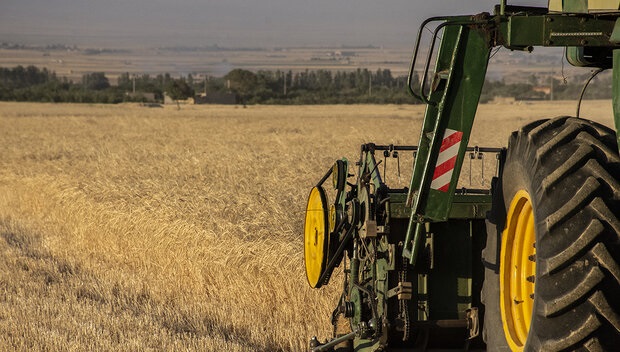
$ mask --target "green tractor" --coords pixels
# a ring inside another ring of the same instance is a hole
[[[410,74],[409,91],[427,105],[418,146],[362,144],[359,158],[353,166],[347,159],[338,160],[310,192],[305,216],[304,235],[305,268],[309,285],[316,289],[328,284],[335,268],[340,267],[344,277],[343,292],[332,316],[334,337],[324,342],[311,338],[310,351],[450,350],[529,351],[620,351],[620,55],[620,1],[594,0],[551,0],[548,8],[513,6],[503,1],[492,14],[430,18],[422,24],[414,51]],[[513,50],[532,51],[535,46],[565,47],[567,60],[573,65],[612,70],[615,130],[578,117],[562,117],[530,123],[511,135],[507,148],[467,147],[492,48],[501,46]],[[491,156],[497,172],[488,186],[477,188],[456,187],[466,158],[477,161],[482,155]],[[412,154],[413,166],[410,187],[390,188],[381,176],[381,159],[398,157]],[[420,39],[428,24],[436,23],[425,58],[421,60]],[[416,65],[424,67],[419,80],[413,79]]]

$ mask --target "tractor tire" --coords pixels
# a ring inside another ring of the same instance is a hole
[[[485,310],[483,335],[489,351],[614,351],[620,346],[620,159],[614,131],[590,121],[568,117],[537,121],[524,127],[510,137],[507,155],[501,176],[495,182],[494,203],[487,222],[487,245],[482,254],[485,271],[485,280],[481,295]]]

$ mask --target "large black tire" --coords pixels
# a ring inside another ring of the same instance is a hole
[[[500,266],[510,261],[505,253],[501,253],[501,236],[506,224],[506,215],[513,199],[518,199],[523,190],[528,193],[532,206],[535,255],[529,256],[535,264],[534,290],[531,317],[523,348],[526,351],[617,351],[620,345],[620,160],[614,131],[595,123],[577,118],[562,117],[532,123],[512,134],[504,167],[495,188],[493,209],[489,214],[487,230],[487,246],[483,252],[483,262],[485,266],[485,281],[482,291],[482,300],[485,305],[485,311],[483,335],[489,351],[510,351],[515,341],[505,334],[506,321],[502,317],[500,303]]]
[[[491,211],[487,214],[486,229],[487,233],[486,246],[482,252],[482,259],[485,270],[484,281],[481,296],[481,301],[484,306],[484,313],[482,331],[482,336],[487,346],[488,352],[510,352],[502,327],[502,321],[500,311],[499,269],[500,263],[500,258],[501,236],[504,226],[506,214],[501,188],[499,185],[499,178],[493,178],[492,183],[493,203]]]

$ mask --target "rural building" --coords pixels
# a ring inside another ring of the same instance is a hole
[[[156,98],[155,93],[135,92],[126,92],[126,96],[132,99],[138,99],[142,100],[142,98],[144,102],[157,102]]]
[[[164,93],[164,104],[177,104],[177,101],[176,101],[170,97],[167,93]],[[193,97],[191,97],[184,100],[180,100],[179,103],[182,104],[194,104],[195,102]]]
[[[222,104],[233,105],[237,103],[237,96],[232,93],[222,93],[214,92],[212,93],[196,95],[194,98],[194,104]]]
[[[544,93],[547,96],[551,95],[552,91],[552,87],[550,86],[535,86],[534,88],[533,86],[533,91],[538,92]]]

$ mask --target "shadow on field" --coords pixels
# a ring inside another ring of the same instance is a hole
[[[133,288],[131,283],[105,282],[80,266],[67,260],[56,258],[43,248],[40,234],[26,235],[28,231],[17,229],[13,224],[6,226],[9,222],[0,220],[0,311],[0,323],[5,322],[13,326],[12,331],[5,331],[7,324],[0,324],[0,346],[19,347],[26,343],[34,350],[48,350],[59,342],[51,342],[42,337],[46,335],[45,327],[50,327],[47,332],[67,336],[59,345],[74,346],[77,339],[79,349],[94,350],[102,349],[131,350],[127,344],[128,334],[138,334],[132,338],[148,340],[147,345],[156,346],[157,340],[148,342],[155,335],[174,336],[176,341],[198,340],[188,345],[200,346],[204,339],[215,338],[240,344],[243,349],[258,351],[283,351],[276,346],[253,341],[250,331],[204,316],[197,312],[185,311],[173,302],[161,302],[156,300],[147,287]],[[39,324],[36,332],[20,331],[19,322],[23,316],[35,316]],[[100,341],[87,338],[88,333],[75,330],[76,326],[90,328],[95,324]],[[126,331],[128,326],[142,328],[138,331]],[[59,324],[54,314],[62,316]],[[66,320],[74,323],[62,324]],[[25,342],[18,339],[33,340]]]

